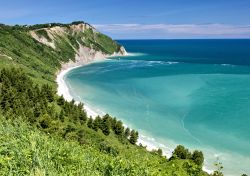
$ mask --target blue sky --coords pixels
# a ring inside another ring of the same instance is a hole
[[[161,39],[166,38],[250,38],[250,0],[161,0],[70,0],[46,0],[38,1],[24,0],[20,1],[16,0],[0,0],[0,23],[13,24],[32,24],[54,22],[68,23],[77,20],[82,20],[94,25],[99,30],[107,34],[116,39],[129,39],[138,38],[142,39],[153,38]]]

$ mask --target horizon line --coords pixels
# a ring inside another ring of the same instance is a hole
[[[250,38],[164,38],[160,39],[158,38],[143,38],[139,39],[133,38],[121,38],[119,39],[112,39],[115,40],[250,40]]]

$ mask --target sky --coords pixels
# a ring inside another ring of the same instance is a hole
[[[0,0],[0,23],[8,24],[12,25],[17,24],[35,24],[55,22],[65,23],[69,23],[73,21],[85,21],[95,26],[98,30],[110,36],[115,39],[158,39],[215,38],[250,38],[250,0],[43,0],[39,1],[31,0]]]

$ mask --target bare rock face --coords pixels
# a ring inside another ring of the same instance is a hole
[[[87,29],[93,29],[91,30],[96,31],[96,29],[88,24],[84,23],[80,24],[74,25],[70,25],[70,30],[74,33],[84,32],[86,28]]]
[[[75,58],[68,58],[69,62],[62,64],[62,67],[68,68],[74,66],[83,65],[97,60],[101,60],[110,56],[122,56],[128,54],[123,46],[119,46],[118,44],[108,37],[98,32],[95,28],[90,25],[86,23],[81,23],[79,24],[73,24],[60,26],[56,26],[44,28],[33,30],[29,32],[32,37],[39,42],[45,45],[50,47],[55,50],[61,50],[63,49],[56,45],[59,43],[63,43],[72,48],[75,53]],[[101,46],[97,41],[100,35],[108,40],[111,46],[118,49],[112,53],[104,52],[106,46],[108,49],[106,42]],[[92,41],[85,45],[83,44],[87,42]],[[92,36],[86,36],[90,34]]]
[[[40,36],[34,31],[30,31],[31,36],[36,40],[41,43],[50,47],[54,49],[56,48],[52,35],[50,33],[50,38],[53,40],[50,41],[46,38],[42,36]]]
[[[120,48],[120,55],[124,55],[122,56],[127,55],[127,53],[124,47],[122,45]]]
[[[67,34],[74,38],[75,36],[76,35],[80,33],[84,33],[86,29],[92,29],[93,32],[97,32],[95,28],[86,23],[82,23],[80,24],[76,24],[68,25],[67,27],[63,26],[56,26],[47,28],[43,28],[35,30],[30,31],[31,36],[36,40],[41,43],[50,47],[54,49],[56,49],[55,40],[57,40],[57,37],[64,37],[68,38]],[[50,38],[46,38],[45,36],[39,34],[38,32],[42,30],[47,32],[47,36]]]

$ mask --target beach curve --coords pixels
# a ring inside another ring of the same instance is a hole
[[[124,55],[115,54],[111,55],[105,55],[97,57],[85,59],[85,61],[83,62],[73,62],[71,61],[67,63],[63,63],[62,65],[62,69],[57,72],[56,77],[56,81],[58,86],[57,89],[57,93],[59,96],[63,96],[66,101],[71,101],[75,98],[70,94],[69,88],[66,82],[65,81],[65,77],[71,70],[91,64],[108,60],[109,57],[114,57],[118,56],[122,57],[123,56],[127,56],[127,53]],[[139,138],[138,139],[137,144],[143,146],[149,151],[157,150],[157,149],[161,148],[163,152],[163,156],[165,156],[168,158],[172,156],[173,149],[168,147],[164,144],[157,142],[154,138],[141,134],[139,134]],[[80,102],[85,104],[84,105],[84,110],[86,113],[88,117],[90,117],[94,118],[99,115],[101,116],[107,113],[103,112],[99,112],[87,104],[83,101]],[[212,173],[213,171],[208,169],[204,166],[203,165],[203,170],[209,173]],[[76,104],[80,103],[79,101],[75,101]],[[128,127],[128,125],[124,124],[124,127]]]

